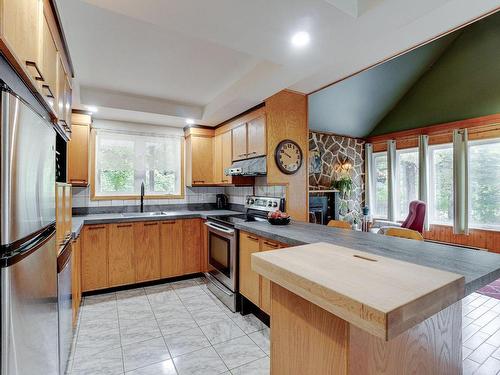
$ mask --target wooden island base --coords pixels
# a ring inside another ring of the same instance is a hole
[[[391,340],[387,341],[372,335],[293,293],[277,284],[272,283],[271,328],[271,375],[309,375],[348,374],[352,375],[375,374],[425,374],[454,375],[462,373],[462,323],[461,300],[453,304]]]

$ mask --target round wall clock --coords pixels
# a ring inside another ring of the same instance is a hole
[[[293,174],[297,172],[300,168],[302,164],[303,160],[303,156],[302,151],[299,145],[295,142],[291,140],[283,140],[277,145],[275,152],[275,160],[278,167],[283,173],[288,174]]]

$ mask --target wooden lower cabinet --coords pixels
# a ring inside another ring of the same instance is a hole
[[[251,255],[260,251],[260,247],[261,239],[257,236],[244,232],[240,232],[239,251],[239,285],[240,293],[254,304],[258,306],[260,305],[260,276],[251,269]]]
[[[178,276],[183,274],[183,229],[182,220],[161,221],[160,228],[160,273],[162,278]]]
[[[201,236],[201,227],[202,223],[201,219],[182,219],[183,231],[183,253],[182,251],[183,259],[183,274],[188,274],[200,272],[202,271],[201,262],[202,243]]]
[[[81,241],[79,236],[72,243],[72,296],[73,326],[76,326],[78,315],[79,310],[81,302]]]
[[[82,292],[103,289],[109,287],[108,280],[108,226],[103,224],[96,225],[88,225],[83,228],[82,241],[81,262],[82,270],[81,274],[82,278]]]
[[[135,262],[135,266],[136,282],[148,281],[153,280],[160,279],[160,226],[159,222],[138,222],[134,223]]]
[[[271,286],[269,280],[259,275],[251,269],[251,255],[257,252],[274,250],[286,247],[286,245],[251,234],[244,232],[240,232],[239,259],[239,277],[240,293],[266,313],[270,315],[271,307]]]
[[[85,225],[82,232],[81,269],[82,291],[86,292],[113,287],[202,272],[207,268],[207,242],[205,238],[208,235],[200,218],[162,221],[151,221],[90,225]]]
[[[134,250],[135,246],[134,239],[134,227],[133,223],[122,223],[118,224],[109,224],[109,242],[108,265],[108,271],[109,287],[118,286],[133,283],[136,279],[134,263],[135,263],[135,254]]]

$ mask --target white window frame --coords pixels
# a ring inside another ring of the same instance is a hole
[[[468,216],[469,214],[469,227],[472,229],[477,229],[493,231],[500,231],[500,225],[483,224],[473,223],[471,220],[471,214],[472,208],[471,195],[469,192],[469,201],[468,205],[469,209]],[[469,164],[470,162],[470,147],[473,145],[479,145],[492,144],[496,143],[500,145],[500,138],[487,138],[489,139],[473,140],[468,140],[469,154]],[[470,171],[469,173],[469,178],[468,182],[469,188],[470,193]],[[470,163],[468,167],[470,168]]]
[[[372,164],[373,170],[371,174],[372,183],[373,189],[374,202],[376,202],[377,188],[376,184],[377,184],[376,178],[377,178],[376,170],[376,166],[375,159],[379,156],[384,155],[388,158],[387,151],[380,151],[378,152],[373,152],[372,155]],[[376,216],[375,209],[374,211],[375,205],[372,209],[372,217],[373,219],[384,220],[388,220],[388,216]],[[389,203],[388,196],[387,198],[387,204]],[[388,211],[388,206],[387,208],[387,213]]]
[[[431,145],[429,147],[429,189],[428,210],[429,223],[432,224],[448,226],[453,226],[453,220],[450,222],[440,221],[436,221],[432,215],[434,211],[435,205],[435,193],[436,191],[434,182],[435,178],[434,161],[434,150],[441,150],[451,148],[453,153],[453,143],[443,143],[445,144]]]
[[[141,154],[144,154],[144,148],[146,143],[161,138],[171,138],[179,141],[179,176],[178,185],[179,191],[175,194],[154,193],[146,192],[145,199],[184,199],[184,141],[183,137],[160,134],[153,134],[128,131],[102,129],[98,129],[93,135],[93,161],[91,181],[91,200],[115,200],[138,199],[140,196],[140,187],[142,179],[146,184],[146,179],[144,161],[139,160],[134,163],[134,192],[130,193],[126,193],[112,192],[103,194],[97,191],[97,180],[99,171],[97,167],[98,157],[98,139],[100,131],[104,134],[112,134],[136,137],[136,142],[134,146],[143,145]],[[137,160],[138,150],[134,148],[134,153]],[[144,138],[142,142],[137,142],[138,137]]]
[[[409,148],[400,149],[396,150],[396,164],[395,168],[396,168],[395,174],[397,179],[396,184],[396,196],[397,208],[396,217],[401,218],[400,207],[400,199],[401,195],[400,188],[400,183],[399,179],[400,175],[400,158],[401,154],[417,152],[417,161],[419,161],[418,156],[418,147],[413,147]],[[407,219],[405,217],[396,221],[398,222],[403,222]],[[417,191],[417,200],[418,198],[418,190]],[[419,177],[417,173],[417,180]],[[418,188],[418,182],[416,187]],[[420,164],[419,166],[418,168],[420,168]]]

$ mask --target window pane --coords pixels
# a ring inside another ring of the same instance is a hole
[[[431,169],[430,186],[431,190],[430,211],[430,218],[432,222],[441,223],[451,223],[453,220],[453,154],[451,145],[444,147],[430,149],[431,159]]]
[[[375,172],[374,171],[375,200],[374,205],[373,216],[379,218],[387,218],[388,214],[388,202],[387,159],[387,155],[385,152],[378,154],[374,154],[374,160],[373,164]]]
[[[470,206],[470,220],[471,226],[500,226],[500,140],[485,142],[469,142],[469,184]]]
[[[102,196],[111,195],[139,195],[141,183],[144,182],[146,195],[181,195],[181,157],[182,137],[165,137],[159,136],[155,138],[146,135],[128,134],[107,131],[98,131],[96,142],[96,194]]]
[[[134,192],[134,142],[122,139],[116,139],[104,138],[98,137],[96,177],[96,190],[98,194],[104,195],[117,194],[115,195],[126,194],[130,194]]]
[[[418,151],[417,149],[398,151],[398,168],[397,195],[396,199],[399,204],[398,217],[401,220],[405,220],[409,211],[409,203],[414,200],[418,199],[418,172],[419,168]]]

